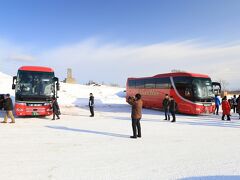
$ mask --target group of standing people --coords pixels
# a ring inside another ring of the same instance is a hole
[[[170,114],[171,114],[173,119],[172,120],[171,122],[176,122],[176,117],[175,112],[176,114],[177,105],[173,97],[174,96],[170,96],[170,98],[168,94],[166,94],[164,99],[162,103],[163,108],[165,113],[165,119],[163,120],[167,120],[170,121]]]
[[[140,120],[141,120],[142,116],[142,110],[143,102],[141,99],[141,94],[136,94],[135,97],[129,97],[127,100],[128,103],[132,106],[132,110],[131,114],[132,124],[133,136],[130,136],[130,138],[140,138],[142,137]],[[171,122],[176,122],[176,117],[175,113],[177,108],[177,105],[173,97],[167,94],[166,93],[165,98],[162,103],[164,111],[165,111],[165,120],[169,120],[170,121],[170,112],[172,116],[172,120]]]
[[[7,123],[9,117],[11,120],[10,124],[11,123],[15,123],[15,119],[13,113],[13,104],[12,100],[10,96],[10,94],[7,94],[2,97],[4,98],[0,100],[0,101],[3,106],[4,112],[5,110],[4,121],[0,122],[3,123]]]
[[[227,100],[227,96],[225,96],[222,98],[222,102],[221,103],[220,97],[216,95],[215,98],[215,109],[214,114],[218,115],[219,113],[219,108],[221,104],[222,106],[222,120],[225,120],[225,116],[227,116],[227,121],[230,121],[231,119],[231,109],[233,109],[233,113],[238,113],[239,115],[239,120],[240,118],[240,94],[238,98],[237,98],[235,94],[233,97],[234,98],[228,99]]]

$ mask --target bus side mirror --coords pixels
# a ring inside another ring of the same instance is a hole
[[[16,88],[16,84],[15,83],[17,79],[17,76],[14,76],[13,79],[12,89],[15,89]]]
[[[58,92],[60,89],[59,79],[56,77],[54,77],[54,81],[56,82],[56,88]]]
[[[221,83],[217,82],[212,82],[213,90],[214,93],[219,95],[220,93],[221,95],[222,86],[221,88]]]

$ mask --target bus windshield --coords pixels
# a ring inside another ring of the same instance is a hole
[[[18,72],[17,81],[16,93],[17,95],[34,96],[49,96],[53,95],[53,88],[54,90],[53,83],[54,73],[52,72],[42,72],[24,71],[20,71]]]
[[[175,85],[176,89],[177,89],[179,94],[185,98],[192,101],[211,101],[211,100],[214,96],[213,91],[212,82],[210,78],[189,77],[188,77],[175,77],[173,78]]]

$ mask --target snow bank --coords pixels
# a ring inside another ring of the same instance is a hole
[[[8,93],[12,95],[10,96],[14,96],[14,91],[10,88],[12,88],[12,76],[7,75],[1,72],[0,73],[0,94],[4,94]]]

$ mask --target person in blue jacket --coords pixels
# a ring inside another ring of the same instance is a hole
[[[221,104],[220,97],[219,99],[218,95],[215,95],[215,99],[214,97],[215,103],[215,107],[214,114],[218,115],[219,113],[219,107]]]

